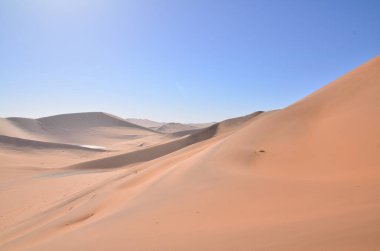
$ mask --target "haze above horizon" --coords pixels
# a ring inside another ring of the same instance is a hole
[[[164,1],[74,0],[61,1],[35,0],[6,0],[0,2],[0,117],[41,117],[64,113],[101,111],[128,118],[144,118],[159,121],[194,122],[210,122],[252,113],[257,110],[269,110],[286,106],[330,82],[379,54],[380,50],[380,1],[292,1],[288,0],[268,1]]]

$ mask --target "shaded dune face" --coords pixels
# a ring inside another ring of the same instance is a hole
[[[66,196],[47,204],[35,214],[1,232],[0,237],[2,250],[223,250],[378,250],[380,246],[380,141],[380,59],[379,56],[296,103],[280,110],[256,114],[235,120],[225,121],[175,141],[138,152],[83,163],[64,169],[63,175],[55,180],[60,187],[72,191]],[[41,189],[51,184],[51,176],[41,181],[30,181]],[[108,171],[90,173],[96,168]],[[84,186],[90,179],[94,182],[89,186]],[[51,194],[60,195],[59,189]],[[130,162],[135,157],[138,161]]]

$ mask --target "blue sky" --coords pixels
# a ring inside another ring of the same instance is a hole
[[[231,117],[243,115],[259,110],[268,110],[284,107],[312,92],[380,53],[380,0],[337,1],[329,0],[312,1],[280,0],[215,1],[197,0],[64,0],[0,0],[0,116],[38,117],[63,113],[90,111],[104,111],[124,117],[148,118],[161,121],[199,122],[216,121]]]

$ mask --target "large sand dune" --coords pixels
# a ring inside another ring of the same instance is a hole
[[[79,113],[58,115],[36,119],[22,118],[11,118],[1,119],[0,124],[0,135],[36,140],[47,141],[71,144],[82,144],[95,145],[101,143],[106,146],[118,143],[128,138],[151,135],[158,135],[155,131],[131,123],[112,115],[100,112],[91,112],[87,113]]]
[[[141,150],[79,163],[53,171],[24,170],[22,174],[8,175],[1,191],[1,217],[0,250],[221,250],[380,250],[380,119],[380,56],[349,73],[287,108],[226,121],[176,140]]]

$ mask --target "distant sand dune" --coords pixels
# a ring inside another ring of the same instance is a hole
[[[125,120],[127,121],[134,124],[139,125],[146,128],[157,128],[165,124],[166,123],[158,122],[146,119],[140,119],[130,118]]]
[[[70,144],[89,145],[103,145],[108,146],[125,141],[122,139],[128,136],[136,136],[140,135],[144,136],[155,135],[159,135],[155,131],[133,124],[115,116],[109,114],[98,112],[83,113],[67,114],[46,117],[37,119],[19,118],[9,118],[0,120],[0,135],[35,140]]]

